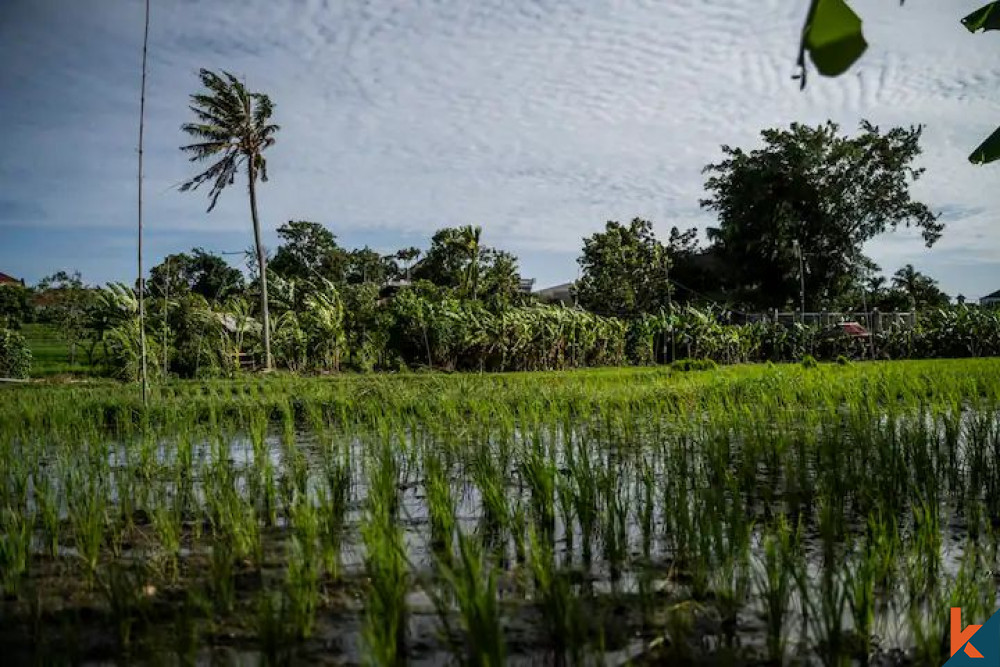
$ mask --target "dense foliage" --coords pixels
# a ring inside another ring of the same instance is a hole
[[[2,327],[0,327],[0,378],[11,378],[18,379],[28,377],[31,365],[32,355],[23,336],[16,331]]]
[[[31,316],[30,296],[31,292],[23,286],[14,284],[0,284],[0,326],[16,328],[24,322],[29,320]]]
[[[724,161],[706,166],[708,198],[701,205],[719,214],[719,225],[708,233],[731,272],[728,285],[740,301],[763,307],[780,307],[799,298],[800,278],[805,281],[806,309],[817,309],[848,289],[868,260],[862,253],[864,243],[899,226],[919,228],[928,247],[940,237],[944,226],[926,205],[912,199],[909,186],[924,172],[912,164],[920,154],[921,128],[893,128],[885,132],[865,121],[858,136],[842,136],[835,122],[814,127],[793,123],[789,129],[763,130],[764,147],[748,151],[723,145]],[[800,272],[800,252],[809,272]]]
[[[627,226],[615,221],[608,221],[604,230],[585,239],[580,260],[581,276],[575,285],[575,292],[581,306],[600,314],[631,318],[644,313],[656,312],[668,306],[671,290],[669,279],[670,259],[664,245],[657,240],[649,221],[635,218]]]
[[[944,664],[948,653],[941,622],[958,603],[971,620],[986,618],[996,609],[1000,500],[1000,470],[995,455],[1000,397],[1000,361],[984,360],[828,365],[804,359],[802,364],[745,366],[704,372],[712,363],[685,361],[668,368],[505,375],[481,374],[344,377],[334,381],[285,375],[226,381],[153,383],[148,410],[135,389],[97,382],[8,388],[0,405],[0,636],[7,664],[77,664],[157,655],[180,665],[237,653],[268,665],[304,663],[441,664],[606,664],[627,652],[636,664]]]

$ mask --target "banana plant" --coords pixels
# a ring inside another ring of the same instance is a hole
[[[868,44],[864,37],[862,20],[845,0],[811,0],[802,32],[797,64],[798,71],[793,78],[799,80],[801,89],[806,86],[807,78],[806,53],[819,73],[825,76],[836,77],[848,71],[866,51]],[[972,33],[981,31],[1000,30],[1000,0],[989,3],[961,19],[961,23]],[[999,128],[969,155],[969,161],[975,164],[984,164],[1000,159],[1000,128]]]

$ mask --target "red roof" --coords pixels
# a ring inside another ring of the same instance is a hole
[[[857,322],[841,322],[839,325],[844,333],[853,336],[865,336],[869,334],[864,327]]]
[[[10,283],[19,285],[23,283],[19,280],[15,278],[4,273],[0,272],[0,284],[6,284]]]

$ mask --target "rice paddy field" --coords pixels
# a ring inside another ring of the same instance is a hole
[[[110,383],[0,387],[0,637],[5,663],[291,664],[913,664],[941,664],[949,657],[948,609],[961,605],[964,623],[983,623],[996,609],[1000,505],[1000,359],[817,365],[746,366],[686,373],[659,368],[492,375],[441,374],[320,378],[277,377],[158,385],[144,411],[135,386]]]

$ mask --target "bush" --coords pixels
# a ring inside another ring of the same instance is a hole
[[[836,359],[836,364],[843,366],[848,366],[853,364],[847,357],[843,355],[839,355]]]
[[[0,377],[15,378],[19,379],[28,377],[32,359],[31,353],[23,336],[17,332],[4,328],[0,328]]]
[[[713,370],[718,368],[717,363],[710,359],[682,359],[674,361],[670,364],[670,368],[675,371],[683,372],[694,371]]]
[[[802,367],[807,369],[816,368],[818,364],[817,360],[811,355],[805,355],[802,359],[801,363]]]
[[[29,299],[30,291],[21,285],[11,284],[1,284],[0,289],[0,327],[17,328],[29,319],[31,314],[31,308]]]

